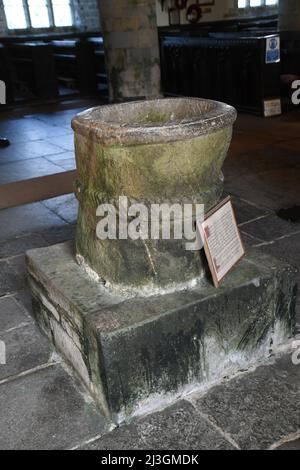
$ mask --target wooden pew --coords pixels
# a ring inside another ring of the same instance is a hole
[[[68,40],[56,40],[51,42],[53,48],[59,82],[66,86],[78,91],[83,96],[95,95],[97,89],[97,85],[95,65],[94,54],[94,48],[92,44],[85,40],[75,39],[70,39]]]
[[[4,82],[6,86],[6,104],[8,105],[12,104],[14,100],[13,91],[13,82],[12,71],[9,59],[8,51],[7,50],[3,44],[0,44],[0,80]]]
[[[94,51],[94,55],[96,74],[98,90],[102,93],[107,93],[108,89],[108,79],[106,70],[105,57],[103,38],[101,37],[91,37],[86,40],[93,46]]]
[[[215,37],[205,37],[174,35],[160,35],[160,41],[163,89],[166,95],[181,96],[193,96],[213,99],[226,102],[245,112],[264,115],[266,107],[270,100],[280,100],[280,63],[266,64],[266,45],[267,37],[263,36],[248,35],[227,33],[221,33]]]
[[[290,31],[292,32],[281,32],[281,42],[282,58],[282,62],[281,73],[284,74],[296,75],[300,75],[300,32],[296,32]]]
[[[8,47],[13,73],[13,78],[12,78],[15,100],[37,100],[41,101],[57,99],[58,95],[58,88],[55,65],[51,45],[36,41],[37,42],[11,43]]]

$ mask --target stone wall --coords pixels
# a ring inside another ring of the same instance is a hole
[[[7,29],[5,16],[3,4],[2,0],[0,0],[0,35],[3,36],[7,34]]]
[[[73,0],[75,9],[78,16],[78,26],[82,29],[88,31],[95,31],[101,29],[101,24],[99,11],[98,4],[97,0]]]
[[[101,29],[101,24],[98,5],[97,0],[73,0],[75,17],[75,27],[83,31],[95,31]],[[0,0],[0,36],[6,36],[11,34],[7,29],[4,9],[2,0]],[[59,28],[58,31],[64,31],[64,28]],[[37,33],[40,31],[37,29],[32,30]]]
[[[82,30],[87,31],[93,31],[101,29],[100,20],[99,9],[97,0],[73,0],[75,11],[75,25]],[[204,14],[201,21],[215,21],[238,17],[245,16],[249,16],[249,11],[237,10],[237,0],[215,0],[215,5],[207,8],[211,10],[211,11]],[[164,10],[162,10],[160,0],[156,0],[157,22],[157,26],[165,26],[169,24],[167,6],[165,6]],[[2,0],[0,0],[0,35],[4,36],[8,34]],[[255,8],[250,11],[255,16],[264,13],[262,9],[257,9]],[[276,13],[277,9],[276,7],[274,8],[266,8],[265,13]],[[182,24],[186,23],[185,14],[183,10],[181,17],[181,22]],[[298,0],[286,0],[282,2],[282,4],[291,2],[298,3]],[[194,0],[189,0],[189,3],[195,3]],[[135,0],[131,0],[131,4],[135,4]],[[116,4],[115,0],[111,3]],[[164,2],[167,5],[168,1]]]

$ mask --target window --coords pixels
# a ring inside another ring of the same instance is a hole
[[[52,6],[55,26],[59,27],[62,26],[72,26],[73,22],[71,5],[69,0],[52,0]]]
[[[72,0],[3,0],[3,1],[8,29],[16,30],[19,29],[39,28],[64,27],[69,27],[73,25],[73,21]]]
[[[273,6],[277,6],[278,4],[278,0],[238,0],[238,6],[239,8],[258,7]]]
[[[7,23],[8,28],[11,29],[26,29],[27,27],[27,23],[25,13],[23,6],[23,0],[4,0],[4,5]],[[16,12],[17,10],[18,14],[16,16]]]
[[[28,0],[28,5],[31,24],[32,28],[46,28],[50,27],[50,20],[48,10],[47,0]]]

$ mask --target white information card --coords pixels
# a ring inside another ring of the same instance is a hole
[[[218,287],[223,279],[245,255],[245,251],[236,220],[232,204],[231,197],[227,198],[206,215],[204,222],[198,224],[199,229],[203,242],[205,251],[215,286]]]

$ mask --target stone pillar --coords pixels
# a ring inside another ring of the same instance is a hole
[[[106,56],[106,63],[109,80],[109,90],[110,100],[114,102],[120,102],[134,99],[155,98],[160,95],[160,70],[159,49],[156,16],[156,7],[155,0],[99,0],[99,4]]]
[[[300,31],[300,0],[279,0],[279,27],[281,31]]]

